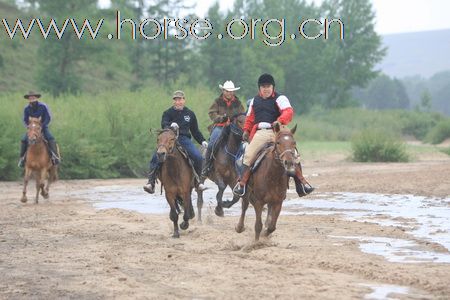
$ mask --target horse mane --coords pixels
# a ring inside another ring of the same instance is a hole
[[[216,149],[219,149],[226,144],[231,131],[230,129],[230,125],[227,125],[223,127],[222,133],[216,143],[214,149],[215,147],[214,152],[216,152]]]

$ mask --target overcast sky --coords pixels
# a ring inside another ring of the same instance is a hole
[[[440,29],[450,29],[450,18],[448,15],[450,11],[450,0],[372,0],[374,9],[376,14],[376,31],[381,34],[408,32],[424,31]],[[214,1],[208,0],[189,0],[188,2],[196,4],[196,13],[203,16]],[[219,1],[221,9],[225,10],[232,7],[234,0]],[[110,0],[100,0],[104,5]],[[323,0],[308,0],[319,3]]]

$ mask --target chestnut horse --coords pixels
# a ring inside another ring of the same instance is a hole
[[[165,196],[170,208],[170,218],[174,226],[173,238],[179,238],[178,217],[180,210],[179,203],[183,206],[184,213],[183,216],[183,221],[180,225],[181,229],[186,230],[189,226],[189,220],[195,216],[192,206],[191,194],[194,186],[194,176],[192,168],[187,159],[179,150],[177,145],[178,131],[170,128],[159,131],[157,139],[157,154],[158,162],[162,164],[161,169],[158,176],[165,191]],[[201,210],[203,202],[201,191],[197,200],[197,204],[199,215],[199,219],[201,222]]]
[[[219,190],[216,195],[217,205],[215,209],[216,216],[224,216],[223,207],[229,208],[241,198],[238,196],[234,195],[232,201],[223,202],[222,199],[224,191],[228,185],[232,189],[237,182],[239,177],[236,170],[236,160],[240,149],[242,138],[243,128],[245,121],[245,114],[237,114],[231,118],[231,123],[225,127],[224,127],[222,135],[217,142],[217,151],[215,151],[213,163],[213,168],[208,177],[218,186]]]
[[[256,216],[255,227],[255,241],[259,240],[260,235],[262,228],[262,211],[264,206],[268,204],[268,211],[266,221],[266,225],[267,229],[264,234],[266,236],[270,235],[276,229],[276,225],[288,187],[289,176],[295,175],[296,147],[296,143],[293,136],[296,130],[296,126],[291,130],[284,126],[274,126],[275,138],[275,143],[266,155],[248,181],[246,194],[242,197],[242,212],[238,223],[235,229],[240,234],[244,229],[244,220],[246,211],[250,202],[254,207]]]
[[[23,203],[27,202],[27,195],[26,197],[28,183],[32,175],[34,175],[36,182],[36,190],[35,203],[38,204],[39,195],[39,191],[45,199],[49,199],[49,190],[51,183],[57,180],[57,166],[52,164],[52,163],[48,148],[43,136],[41,122],[41,118],[36,118],[30,117],[27,129],[28,146],[26,156],[23,193],[21,200]],[[44,184],[47,179],[47,185]]]

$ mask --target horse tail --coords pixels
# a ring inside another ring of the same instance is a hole
[[[183,206],[183,199],[181,197],[177,196],[175,199],[175,207],[178,214],[182,213],[181,212],[180,206]]]

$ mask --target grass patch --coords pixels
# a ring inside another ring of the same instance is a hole
[[[409,159],[405,148],[405,144],[393,136],[383,131],[377,130],[365,130],[354,137],[352,141],[353,159],[354,161],[363,162],[405,162]]]

